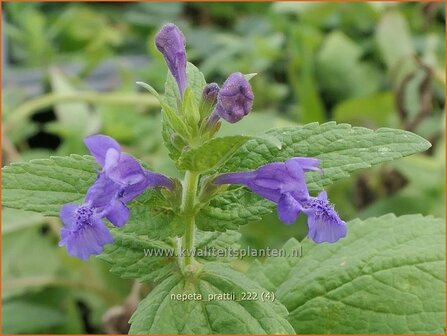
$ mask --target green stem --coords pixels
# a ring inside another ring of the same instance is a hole
[[[184,267],[185,267],[193,263],[194,259],[192,254],[194,245],[195,214],[195,209],[197,190],[199,175],[197,172],[186,171],[185,176],[183,188],[181,209],[183,217],[185,220],[186,229],[185,227],[185,233],[183,237],[183,247],[186,251],[184,258]]]
[[[123,105],[136,105],[159,106],[158,100],[153,96],[146,94],[129,93],[124,94],[87,92],[75,92],[77,93],[63,94],[57,94],[53,93],[41,96],[37,98],[28,101],[19,106],[16,110],[12,112],[9,118],[5,121],[4,126],[5,131],[12,129],[15,124],[28,117],[34,113],[49,106],[60,103],[69,102],[78,102],[78,101],[97,104],[101,103]]]

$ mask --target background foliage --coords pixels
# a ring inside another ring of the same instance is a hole
[[[391,4],[371,3],[98,3],[4,3],[4,37],[2,110],[3,124],[3,165],[52,155],[87,154],[81,138],[92,133],[101,132],[112,136],[125,145],[126,150],[146,161],[156,170],[172,175],[177,173],[162,145],[158,101],[137,89],[135,81],[144,81],[162,91],[167,71],[161,56],[153,46],[153,36],[161,24],[171,20],[181,27],[187,38],[189,59],[201,69],[208,81],[222,82],[230,72],[259,73],[251,81],[255,95],[255,112],[236,125],[223,124],[222,135],[254,134],[275,127],[330,121],[374,128],[391,127],[409,130],[427,138],[434,145],[428,152],[369,169],[331,185],[328,192],[342,218],[349,220],[356,218],[378,217],[391,212],[400,215],[415,213],[445,217],[444,149],[445,61],[445,5],[441,3],[410,3]],[[60,221],[30,212],[2,209],[3,261],[3,333],[60,333],[127,332],[127,321],[141,293],[149,293],[151,285],[139,285],[111,274],[104,262],[95,258],[85,263],[70,257],[57,245]],[[282,225],[273,213],[242,227],[241,245],[256,248],[281,246],[292,237],[300,241],[306,234],[305,221],[293,226]],[[293,293],[295,284],[281,278],[280,292]],[[294,303],[285,302],[294,318],[305,319]],[[233,266],[240,270],[249,269],[249,260],[233,260]],[[263,270],[252,270],[258,280]],[[328,275],[315,273],[307,276],[316,278]],[[386,235],[387,227],[380,227],[379,233]],[[308,288],[317,295],[321,288]],[[295,326],[305,332],[306,324]],[[418,225],[418,220],[404,224]],[[335,296],[348,295],[336,291]],[[38,164],[32,173],[38,174]],[[331,330],[337,332],[336,324]]]

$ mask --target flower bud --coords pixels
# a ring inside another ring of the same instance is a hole
[[[203,101],[209,103],[213,104],[215,103],[220,89],[217,83],[209,83],[204,88],[202,97]]]
[[[211,83],[206,85],[203,91],[200,106],[200,114],[202,118],[209,115],[211,109],[212,109],[216,102],[218,94],[220,89],[217,83]]]
[[[249,83],[242,73],[237,72],[230,75],[224,83],[218,94],[217,104],[214,112],[218,114],[222,118],[231,123],[234,123],[240,120],[249,113],[252,107],[254,95],[253,94],[252,89]]]
[[[176,25],[172,23],[168,23],[162,27],[155,37],[155,44],[158,50],[162,53],[170,71],[177,83],[182,98],[187,85],[186,68],[186,59],[185,38],[183,34]]]

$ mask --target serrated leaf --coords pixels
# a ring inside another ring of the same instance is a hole
[[[191,149],[182,153],[177,163],[177,167],[182,170],[188,170],[200,172],[211,170],[224,163],[233,154],[247,141],[252,137],[244,136],[229,136],[225,137],[215,138],[203,143],[200,147]]]
[[[429,142],[414,133],[402,130],[386,128],[381,128],[375,131],[365,128],[330,122],[324,124],[312,123],[304,126],[276,129],[267,132],[267,134],[275,137],[282,143],[281,149],[262,139],[251,139],[239,148],[218,170],[223,173],[236,171],[253,170],[267,163],[284,161],[292,157],[300,156],[309,157],[316,157],[320,159],[323,173],[313,172],[306,174],[309,191],[314,194],[319,191],[325,186],[345,177],[357,170],[370,167],[373,165],[410,155],[427,149],[431,146]],[[217,230],[234,229],[238,226],[256,220],[273,210],[275,205],[258,197],[245,188],[228,191],[212,200],[198,215],[198,225],[204,230]]]
[[[432,334],[445,332],[445,231],[444,220],[418,215],[407,215],[400,217],[387,215],[379,218],[371,218],[365,221],[355,220],[348,223],[348,236],[335,244],[315,244],[306,239],[303,243],[303,256],[293,268],[286,280],[277,289],[277,298],[290,310],[289,320],[297,333],[317,334],[380,333],[409,334],[419,333]],[[274,272],[274,268],[269,268],[268,273]]]
[[[243,188],[236,188],[238,189],[228,191],[211,200],[209,204],[198,213],[196,217],[196,226],[202,230],[209,231],[221,231],[238,229],[241,225],[260,220],[265,215],[271,212],[274,207],[274,204],[266,200]]]
[[[114,239],[113,244],[107,244],[104,251],[99,257],[112,265],[110,271],[118,274],[124,278],[138,279],[140,281],[149,281],[153,282],[160,281],[166,278],[170,275],[177,269],[176,258],[174,254],[174,250],[172,246],[162,241],[152,240],[146,237],[132,233],[123,232],[117,229],[111,229]]]
[[[195,247],[198,249],[208,247],[210,246],[218,248],[233,247],[240,246],[239,242],[241,235],[238,231],[229,230],[225,232],[210,232],[197,230],[196,235],[196,242]]]
[[[52,157],[48,159],[33,160],[27,163],[14,164],[3,168],[2,189],[2,205],[6,207],[39,212],[45,215],[54,216],[59,216],[59,211],[65,203],[82,203],[88,189],[96,179],[98,166],[91,156],[72,155],[65,157]],[[175,216],[169,204],[158,189],[150,189],[129,204],[132,214],[128,223],[122,228],[123,232],[134,232],[155,239],[178,236],[183,235],[184,227],[181,222],[175,222]]]
[[[49,159],[42,159],[32,160],[26,163],[13,164],[2,168],[2,205],[6,207],[38,212],[52,216],[58,216],[60,209],[64,204],[72,202],[79,203],[84,199],[87,189],[92,185],[96,178],[98,166],[92,157],[88,156],[71,155],[64,157],[52,157]]]
[[[324,174],[316,173],[308,174],[309,188],[313,191],[319,191],[321,187],[341,178],[346,177],[352,172],[359,169],[368,168],[373,165],[410,155],[428,149],[431,145],[428,141],[413,133],[399,129],[381,128],[375,131],[361,127],[353,127],[347,124],[337,124],[333,121],[324,124],[312,123],[304,126],[275,129],[266,133],[275,137],[283,144],[281,150],[261,139],[252,139],[242,146],[218,171],[223,172],[229,172],[255,169],[267,163],[283,161],[295,156],[316,157],[320,159]]]
[[[136,199],[129,204],[131,211],[131,215],[127,224],[119,230],[126,233],[135,233],[141,236],[145,236],[151,239],[159,240],[183,235],[185,227],[184,223],[180,218],[176,216],[164,197],[163,197],[159,189],[149,189]]]
[[[240,248],[240,244],[239,242],[241,235],[238,231],[229,230],[224,232],[213,232],[197,230],[196,233],[196,241],[195,248],[197,251],[201,250],[205,252],[211,251],[211,255],[205,255],[201,256],[201,259],[210,260],[228,261],[233,260],[233,256],[225,254],[226,255],[216,255],[217,251],[227,249],[225,250],[231,249],[235,250]]]
[[[302,256],[302,250],[301,243],[294,238],[290,238],[282,247],[281,250],[285,252],[285,256],[275,257],[268,257],[262,264],[259,260],[255,260],[247,272],[247,276],[256,281],[265,288],[272,291],[276,291],[277,288],[289,278],[290,274]]]
[[[154,289],[139,305],[130,322],[131,324],[130,334],[168,333],[173,334],[263,334],[292,334],[293,330],[285,319],[287,312],[279,303],[259,300],[217,300],[207,301],[209,295],[229,293],[234,293],[236,297],[240,299],[243,292],[257,293],[260,297],[265,290],[242,274],[226,266],[215,263],[207,263],[197,279],[185,279],[179,274],[174,274]],[[189,294],[201,295],[203,300],[173,300],[170,294]]]

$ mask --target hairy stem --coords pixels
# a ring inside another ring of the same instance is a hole
[[[192,252],[194,245],[195,216],[195,209],[197,190],[199,175],[197,172],[186,171],[184,180],[181,209],[185,222],[186,226],[182,244],[184,249],[187,251],[184,257],[184,265],[185,267],[193,263],[194,258]]]

